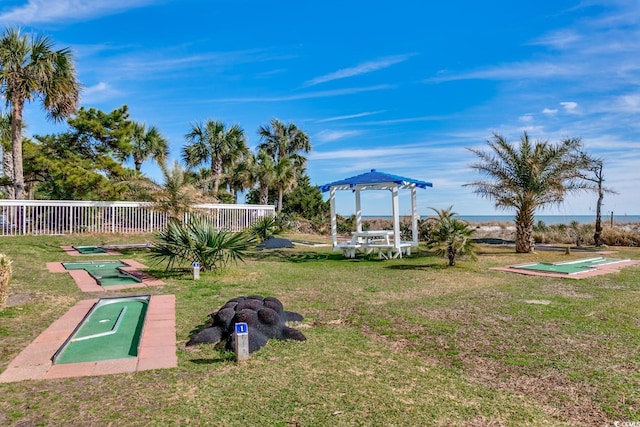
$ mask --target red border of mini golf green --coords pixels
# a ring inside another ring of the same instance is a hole
[[[85,270],[66,270],[62,262],[48,262],[47,267],[49,272],[59,273],[64,272],[69,273],[80,289],[84,292],[101,292],[112,291],[135,288],[142,288],[152,286],[159,286],[166,283],[147,274],[139,269],[148,267],[132,259],[119,260],[129,266],[119,268],[136,277],[142,281],[137,283],[122,285],[117,285],[105,287],[99,285],[95,279]],[[105,262],[112,262],[115,260],[105,260]]]
[[[628,266],[640,264],[640,260],[623,259],[613,263],[597,265],[583,272],[568,274],[564,274],[534,270],[524,269],[517,267],[524,265],[531,265],[531,263],[501,267],[494,267],[490,270],[495,270],[527,275],[536,276],[551,277],[573,279],[579,279],[596,276],[619,272],[620,269]]]
[[[29,380],[37,380],[114,374],[154,369],[177,367],[175,316],[175,295],[170,295],[151,296],[142,334],[137,358],[116,359],[104,361],[74,363],[53,365],[51,359],[98,299],[84,300],[79,302],[44,331],[11,362],[8,367],[0,376],[1,383]]]

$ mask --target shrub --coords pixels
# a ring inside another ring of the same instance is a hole
[[[448,208],[439,210],[432,208],[438,215],[438,221],[433,231],[431,239],[428,242],[428,247],[435,250],[437,255],[448,257],[449,266],[455,266],[456,258],[459,256],[468,254],[472,260],[477,260],[475,252],[476,247],[471,236],[475,230],[466,222],[452,217],[456,215],[452,210],[452,205]]]
[[[547,231],[548,229],[548,228],[544,222],[540,220],[534,225],[533,229],[535,233],[536,232],[540,232],[543,233]]]
[[[606,227],[603,231],[601,237],[601,242],[609,246],[627,246],[636,247],[640,246],[640,234],[636,232]]]
[[[400,225],[400,236],[401,240],[410,241],[412,241],[413,237],[411,225],[405,222],[401,222]]]
[[[12,266],[11,268],[12,261],[4,254],[0,254],[0,311],[5,307],[8,297],[9,291],[9,282],[11,278],[12,272]]]
[[[356,218],[354,214],[348,217],[344,217],[336,214],[337,230],[337,234],[350,234],[356,227],[355,222],[356,224]]]
[[[280,228],[277,217],[271,216],[265,216],[259,220],[252,226],[250,231],[253,236],[260,242],[264,241],[277,234],[280,232]]]
[[[242,261],[246,251],[256,242],[253,236],[248,233],[234,233],[222,230],[216,230],[211,221],[201,216],[191,216],[185,224],[175,220],[170,221],[165,229],[157,234],[157,240],[154,244],[150,255],[159,262],[167,261],[166,271],[177,266],[187,266],[197,261],[203,270],[211,270],[223,268],[231,261]]]
[[[433,217],[422,219],[418,221],[419,241],[423,241],[427,242],[430,241],[438,225],[438,219]]]

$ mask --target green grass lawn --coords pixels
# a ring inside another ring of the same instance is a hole
[[[640,267],[628,267],[619,273],[578,280],[528,276],[488,270],[494,266],[579,259],[584,255],[552,252],[518,255],[507,249],[482,245],[478,262],[462,261],[455,267],[446,267],[446,261],[421,250],[401,260],[381,261],[374,257],[349,260],[325,247],[298,247],[291,249],[256,251],[247,260],[220,273],[201,273],[200,281],[194,282],[189,271],[165,273],[163,266],[154,266],[146,251],[128,251],[105,259],[133,258],[152,267],[148,272],[164,280],[168,285],[144,289],[144,293],[176,295],[178,368],[95,377],[0,384],[0,425],[155,425],[276,426],[551,425],[609,425],[616,421],[640,420]],[[103,295],[81,293],[68,274],[46,272],[46,261],[79,261],[66,255],[58,246],[148,241],[150,236],[65,236],[57,237],[7,237],[0,239],[0,250],[15,260],[8,307],[0,312],[0,371],[49,325],[78,301]],[[304,315],[304,321],[293,325],[307,336],[306,342],[273,341],[238,366],[231,355],[208,345],[184,347],[192,331],[206,323],[207,316],[232,297],[252,294],[278,297],[287,309]],[[611,258],[640,258],[640,249],[618,248]],[[110,291],[109,296],[131,295],[136,292]]]

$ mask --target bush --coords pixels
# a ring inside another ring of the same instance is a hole
[[[336,215],[337,229],[337,233],[342,235],[349,234],[356,229],[356,218],[354,214],[348,217],[344,217],[340,215]]]
[[[625,246],[636,247],[640,246],[640,234],[637,232],[623,230],[612,228],[604,228],[601,236],[601,240],[605,245],[612,246]]]
[[[256,237],[259,242],[262,242],[279,233],[280,229],[277,218],[273,216],[265,216],[259,220],[252,226],[250,231],[252,235]]]
[[[11,278],[12,272],[12,266],[11,268],[12,261],[4,254],[0,254],[0,311],[5,307],[8,298],[9,290],[9,283]]]
[[[435,230],[438,225],[438,219],[433,217],[423,219],[419,220],[418,223],[419,241],[423,241],[427,242],[431,240],[435,231]]]
[[[255,243],[254,237],[248,233],[236,233],[216,230],[211,221],[201,216],[191,216],[185,224],[175,220],[170,221],[165,229],[159,233],[151,251],[151,256],[159,262],[167,261],[166,271],[177,266],[189,266],[194,262],[198,262],[203,270],[211,270],[223,268],[231,261],[242,261],[246,251]]]

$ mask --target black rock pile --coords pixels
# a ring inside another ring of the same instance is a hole
[[[276,298],[272,297],[250,296],[241,296],[230,300],[217,311],[209,315],[211,326],[193,335],[186,345],[189,346],[197,344],[225,342],[225,347],[232,352],[235,346],[234,339],[235,323],[246,323],[248,327],[249,349],[250,353],[258,350],[265,345],[270,338],[285,340],[290,339],[300,341],[306,341],[305,337],[299,330],[286,326],[285,322],[296,321],[302,321],[303,317],[297,313],[284,310],[282,303]]]

